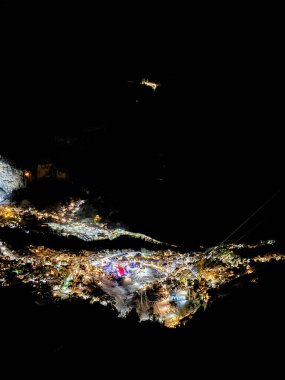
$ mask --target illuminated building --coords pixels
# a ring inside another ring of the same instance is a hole
[[[157,88],[161,86],[159,83],[152,82],[147,79],[142,79],[141,84],[142,85],[149,87],[154,91],[156,91]]]

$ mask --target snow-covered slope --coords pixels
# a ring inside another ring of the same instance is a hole
[[[8,161],[6,160],[1,156],[0,157],[0,202],[2,202],[6,197],[10,195],[12,191],[22,186],[22,172],[19,170],[10,165]]]

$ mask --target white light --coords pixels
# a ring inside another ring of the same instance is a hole
[[[17,169],[12,166],[4,159],[0,156],[0,203],[12,193],[12,191],[22,186],[23,185],[21,175],[21,171]]]

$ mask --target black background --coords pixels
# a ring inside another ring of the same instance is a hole
[[[283,112],[283,60],[280,45],[279,23],[268,25],[257,18],[243,23],[231,18],[220,21],[210,16],[194,23],[183,18],[175,25],[169,21],[176,17],[160,18],[160,22],[148,22],[148,14],[152,21],[151,9],[135,17],[120,16],[104,18],[98,9],[91,10],[85,21],[80,11],[77,18],[70,15],[77,9],[58,9],[53,19],[47,9],[43,16],[36,19],[26,6],[23,11],[15,5],[3,14],[1,99],[1,150],[22,166],[41,159],[54,159],[71,170],[81,181],[92,185],[114,209],[119,210],[122,221],[133,229],[152,234],[167,241],[190,245],[218,243],[282,186],[283,150],[282,128]],[[239,238],[258,223],[250,238],[282,238],[280,219],[284,213],[283,190],[275,199],[235,239]],[[82,141],[71,148],[55,145],[55,136],[61,136],[64,142],[73,136]],[[140,86],[139,82],[144,77],[162,84],[155,93],[151,89]],[[85,131],[94,128],[91,134]]]
[[[144,6],[130,14],[131,8],[117,10],[112,7],[103,13],[100,8],[80,9],[75,5],[61,6],[41,5],[41,10],[35,6],[4,2],[4,11],[1,16],[1,151],[23,168],[38,160],[51,158],[70,170],[83,182],[94,188],[94,193],[102,195],[109,207],[118,210],[121,222],[136,230],[164,240],[193,248],[198,245],[218,244],[280,188],[280,193],[235,236],[234,240],[249,232],[247,239],[283,239],[284,194],[283,187],[283,115],[284,61],[282,52],[281,27],[279,20],[264,10],[266,15],[260,13],[260,8],[241,12],[241,17],[231,10],[221,9],[205,9],[201,11],[173,9],[169,12],[163,7],[158,10]],[[161,87],[155,92],[138,84],[143,77],[161,83]],[[77,139],[76,148],[55,144],[57,135],[63,137],[63,142],[73,138]],[[262,300],[255,310],[259,315]],[[243,315],[242,327],[246,325],[246,316]]]

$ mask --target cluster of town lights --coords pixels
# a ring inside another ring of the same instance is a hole
[[[167,327],[175,327],[191,319],[200,308],[206,308],[213,295],[213,290],[218,291],[225,284],[234,280],[248,278],[251,282],[256,282],[256,273],[260,265],[265,265],[270,260],[283,260],[285,256],[277,253],[260,254],[260,244],[255,245],[231,244],[201,252],[181,252],[174,248],[168,249],[159,246],[155,249],[97,249],[72,252],[65,249],[52,249],[46,246],[29,245],[12,250],[3,240],[0,244],[0,282],[2,286],[9,286],[17,282],[31,284],[38,296],[56,303],[68,298],[80,298],[91,303],[98,302],[104,305],[111,305],[120,316],[127,316],[132,309],[136,311],[141,321],[146,320],[158,321]],[[45,233],[46,225],[57,235],[72,235],[84,240],[92,239],[94,240],[107,239],[111,240],[120,233],[108,227],[96,213],[86,223],[78,217],[84,201],[72,201],[67,205],[62,205],[56,209],[40,211],[32,207],[24,208],[7,205],[0,206],[0,227],[16,228],[29,230],[29,224],[24,220],[31,215],[38,221],[38,229]],[[146,236],[125,231],[134,238],[153,242],[160,243]],[[244,254],[245,250],[251,254]]]

